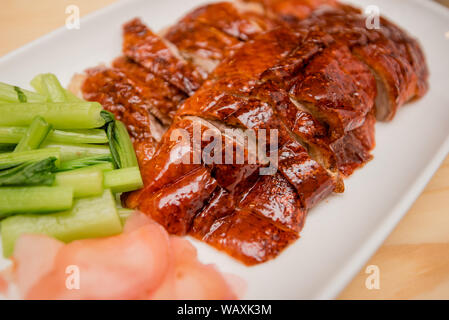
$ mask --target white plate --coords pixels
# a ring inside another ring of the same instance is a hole
[[[247,281],[248,291],[245,298],[262,299],[334,298],[340,292],[378,247],[418,196],[449,150],[449,39],[444,36],[449,30],[449,10],[429,1],[370,0],[354,2],[359,5],[378,5],[382,14],[390,18],[419,39],[423,45],[430,68],[430,90],[424,98],[403,108],[392,123],[377,125],[375,159],[346,181],[347,190],[344,194],[331,197],[310,213],[301,238],[273,261],[254,267],[248,268],[206,245],[195,241],[201,259],[206,262],[216,263],[221,270],[239,275]],[[120,2],[90,15],[82,20],[80,30],[60,29],[29,44],[0,59],[0,80],[28,87],[28,82],[35,74],[43,72],[54,72],[66,85],[73,74],[103,62],[109,62],[121,53],[121,24],[138,15],[155,31],[173,23],[190,9],[204,2],[192,0],[173,0],[155,1],[134,0]],[[8,262],[0,260],[0,267]]]

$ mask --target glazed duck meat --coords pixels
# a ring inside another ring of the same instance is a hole
[[[249,265],[264,262],[275,257],[287,246],[298,238],[309,210],[333,192],[344,192],[344,179],[372,159],[371,150],[375,147],[374,130],[376,120],[391,120],[401,105],[426,94],[428,73],[424,56],[417,42],[393,23],[383,18],[379,29],[368,30],[365,26],[365,18],[358,9],[332,1],[304,0],[248,0],[240,2],[222,2],[202,6],[189,13],[172,26],[157,35],[137,18],[124,25],[123,56],[116,59],[111,65],[86,70],[81,89],[85,99],[99,102],[126,124],[134,143],[145,187],[141,190],[122,196],[124,205],[141,210],[165,227],[170,233],[195,237]]]

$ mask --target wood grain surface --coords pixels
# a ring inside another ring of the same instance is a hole
[[[340,295],[339,299],[449,299],[449,156],[444,162],[424,191],[400,223],[373,257]],[[75,4],[80,8],[80,14],[84,15],[116,1],[114,0],[38,0],[0,0],[0,56],[5,54],[63,25],[67,17],[65,11],[66,5]],[[366,282],[370,274],[366,272],[366,267],[372,265],[377,266],[379,273],[379,288],[367,289]]]

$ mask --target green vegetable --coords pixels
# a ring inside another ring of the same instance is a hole
[[[136,155],[130,138],[126,128],[122,122],[115,120],[111,112],[103,111],[102,110],[101,115],[106,122],[105,128],[109,141],[109,145],[111,152],[113,162],[117,168],[121,168],[134,167],[138,166]]]
[[[81,102],[85,100],[79,98],[74,94],[71,92],[67,90],[65,90],[66,98],[67,101],[70,102]]]
[[[60,158],[62,162],[81,158],[97,156],[106,156],[110,154],[110,151],[107,145],[78,144],[62,144],[50,143],[44,142],[40,148],[58,148],[60,151]]]
[[[137,167],[138,164],[135,152],[130,138],[127,130],[124,124],[120,121],[115,121],[115,146],[120,158],[120,168]]]
[[[49,158],[35,162],[27,162],[12,168],[0,171],[0,186],[17,186],[21,185],[25,186],[32,185],[45,185],[49,186],[53,185],[55,179],[55,175],[53,172],[56,168],[55,164],[56,158],[51,157]]]
[[[14,152],[28,151],[31,150],[38,149],[41,144],[46,138],[48,134],[51,130],[51,127],[42,117],[36,116],[30,126],[20,140],[15,149]]]
[[[100,113],[102,109],[101,105],[96,102],[77,102],[57,103],[50,102],[46,103],[0,103],[0,126],[29,126],[35,116],[41,116],[56,129],[83,129],[98,128],[103,126],[105,122]]]
[[[111,236],[118,234],[122,231],[122,227],[120,219],[117,213],[115,202],[110,190],[105,190],[101,196],[89,198],[83,198],[75,201],[74,206],[70,211],[43,215],[30,214],[26,215],[18,215],[7,218],[1,222],[1,233],[4,257],[8,257],[13,253],[15,243],[21,234],[27,233],[36,234],[45,234],[56,238],[62,241],[67,242],[80,239]]]
[[[143,184],[140,172],[138,167],[132,167],[120,169],[104,172],[104,187],[111,190],[112,192],[117,193],[127,192],[139,189],[143,187]]]
[[[102,129],[75,129],[70,131],[60,130],[55,130],[51,132],[47,138],[47,142],[62,143],[66,143],[79,144],[83,143],[94,144],[103,144],[108,142],[108,139],[105,133]]]
[[[0,187],[0,218],[19,213],[41,213],[66,210],[72,208],[73,192],[72,188],[68,187],[33,186],[31,187]]]
[[[9,102],[13,103],[28,102],[46,102],[46,97],[34,92],[29,91],[21,88],[0,82],[0,101],[4,103]]]
[[[88,172],[100,170],[102,172],[114,170],[114,167],[112,163],[110,162],[100,162],[100,163],[82,167],[73,169],[72,168],[70,172],[76,171],[81,172]],[[67,170],[65,171],[57,170],[60,172],[67,172]]]
[[[14,151],[15,148],[15,144],[1,143],[0,144],[0,153],[10,152]]]
[[[27,98],[26,94],[22,91],[22,89],[16,86],[14,86],[14,90],[16,91],[19,102],[27,102]]]
[[[47,97],[49,102],[66,102],[68,101],[65,88],[64,89],[55,75],[50,73],[40,74],[33,78],[30,83],[35,90],[42,95]]]
[[[124,208],[119,208],[117,209],[122,225],[124,226],[126,222],[126,221],[131,215],[134,211],[135,210]]]
[[[52,130],[48,135],[46,140],[47,142],[66,143],[81,143],[100,144],[107,143],[108,139],[104,130],[100,129],[74,129],[69,131],[65,130]],[[27,127],[0,127],[0,143],[17,144],[23,136],[27,131]]]
[[[0,127],[0,143],[7,144],[15,144],[19,143],[20,139],[25,135],[27,131],[27,127]]]
[[[82,168],[83,169],[86,171],[91,170],[96,170],[98,169],[102,171],[102,172],[114,170],[114,167],[112,163],[110,162],[105,162],[103,163],[97,164],[89,166]],[[82,169],[77,169],[80,170]]]
[[[102,156],[87,157],[68,161],[62,162],[58,169],[58,171],[63,171],[72,170],[76,169],[95,165],[106,164],[111,164],[112,166],[112,160],[111,155],[100,155]]]
[[[48,158],[52,157],[56,159],[55,164],[58,167],[60,163],[60,150],[56,148],[49,148],[47,149],[40,149],[28,151],[19,152],[5,153],[0,154],[0,170],[14,167],[22,164],[26,162],[34,162]]]
[[[88,167],[69,171],[61,172],[56,174],[55,185],[60,186],[68,186],[73,188],[73,194],[75,198],[88,197],[97,195],[102,194],[103,190],[103,171],[99,168],[91,169]]]

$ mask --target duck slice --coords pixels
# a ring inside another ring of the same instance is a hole
[[[170,45],[154,33],[137,18],[127,23],[123,26],[123,33],[124,37],[123,48],[123,52],[126,56],[139,63],[153,73],[161,77],[187,94],[192,95],[200,86],[204,80],[205,75],[190,63],[182,59],[174,47]]]

